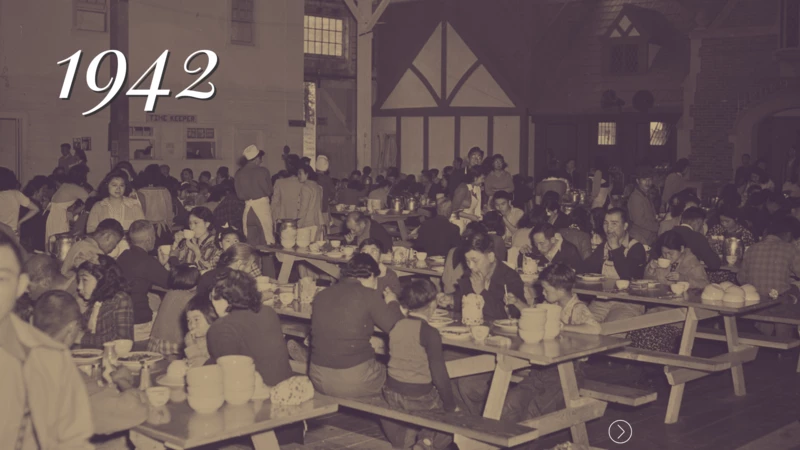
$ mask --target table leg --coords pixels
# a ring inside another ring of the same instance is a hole
[[[504,403],[510,385],[513,369],[511,363],[505,355],[498,354],[494,374],[491,382],[490,389],[488,394],[483,416],[490,419],[500,420]]]
[[[735,316],[724,316],[723,318],[725,327],[728,350],[732,353],[740,349],[738,330]],[[742,363],[740,362],[731,367],[731,371],[734,387],[735,396],[742,396],[746,395],[746,388]]]
[[[298,258],[298,260],[306,262],[317,268],[327,274],[336,279],[340,279],[340,269],[337,265],[324,261],[312,259]]]
[[[689,308],[687,312],[679,353],[680,355],[691,356],[695,338],[698,322],[697,314],[694,308]],[[665,423],[670,424],[676,423],[678,419],[685,387],[685,382],[671,387],[666,416]]]
[[[280,272],[277,279],[278,283],[283,284],[287,284],[289,281],[292,269],[296,260],[294,256],[286,254],[283,254],[281,263],[282,263]]]
[[[281,450],[276,437],[274,431],[269,431],[263,433],[255,434],[251,436],[251,440],[254,446],[255,450]]]
[[[574,402],[580,399],[580,395],[575,373],[574,364],[571,360],[557,365],[566,408],[572,407]],[[588,435],[585,423],[580,423],[570,427],[573,443],[581,445],[589,446],[589,442]]]
[[[406,220],[402,219],[397,221],[398,227],[399,233],[400,231],[401,240],[408,242],[409,240],[409,236],[407,228],[405,224],[405,221]]]

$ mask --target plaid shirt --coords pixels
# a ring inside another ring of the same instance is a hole
[[[761,296],[768,296],[771,290],[775,289],[779,294],[787,291],[791,286],[791,277],[800,273],[800,250],[788,243],[773,235],[769,235],[760,242],[748,248],[744,257],[741,269],[738,274],[738,282],[753,284]]]
[[[102,302],[97,320],[96,328],[94,333],[86,333],[81,340],[81,346],[85,348],[103,348],[104,343],[119,339],[134,339],[134,321],[133,304],[129,294],[123,292],[119,292],[112,298]],[[85,315],[86,322],[88,323],[93,307],[93,302],[87,309]]]
[[[245,208],[245,203],[234,196],[226,196],[215,208],[213,213],[216,227],[219,229],[227,225],[242,231],[243,223],[243,216]]]
[[[171,258],[177,258],[177,261],[170,261],[170,265],[182,264],[195,265],[202,274],[214,268],[218,260],[221,253],[221,249],[217,245],[215,237],[212,233],[208,233],[208,236],[199,245],[201,257],[199,259],[192,250],[187,245],[186,240],[182,240],[176,249],[172,251]]]

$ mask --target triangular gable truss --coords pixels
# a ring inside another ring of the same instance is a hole
[[[383,111],[395,109],[437,107],[441,108],[482,107],[517,109],[522,103],[513,94],[496,70],[482,57],[478,47],[470,45],[464,38],[448,21],[442,21],[436,26],[431,35],[414,58],[401,78],[386,97],[377,103]]]
[[[641,38],[648,39],[652,37],[652,32],[650,24],[633,8],[629,5],[625,5],[605,33],[604,37],[609,39],[628,38]]]

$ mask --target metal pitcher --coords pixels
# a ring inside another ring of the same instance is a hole
[[[409,198],[406,205],[406,209],[407,209],[411,211],[416,211],[418,210],[420,205],[420,201],[416,198],[412,197],[410,198]]]
[[[729,256],[741,257],[743,253],[743,247],[742,242],[739,238],[731,237],[724,240],[724,256],[728,257]]]
[[[62,233],[51,236],[48,243],[48,249],[50,253],[56,257],[59,261],[63,262],[72,246],[81,239],[68,232],[66,233]]]
[[[396,198],[392,198],[391,204],[391,208],[392,212],[397,213],[402,213],[404,208],[403,199],[400,197],[394,197]]]

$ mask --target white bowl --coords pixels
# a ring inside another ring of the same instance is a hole
[[[146,395],[150,404],[155,407],[159,407],[163,406],[168,402],[170,398],[171,390],[167,387],[160,387],[151,387],[146,389]]]
[[[341,241],[337,240],[332,240],[330,243],[332,248],[337,248],[341,247],[342,244]]]
[[[215,385],[222,386],[223,376],[222,367],[215,363],[214,365],[203,366],[189,369],[186,376],[187,383],[191,389],[192,386]]]
[[[689,287],[689,283],[687,282],[678,282],[671,285],[670,284],[670,288],[675,295],[681,295],[685,293],[688,289]]]
[[[220,408],[225,402],[224,396],[208,397],[198,397],[190,394],[187,398],[189,404],[192,409],[201,414],[208,414],[214,412]]]
[[[134,343],[133,340],[125,339],[113,340],[115,350],[118,356],[124,356],[128,355],[131,351]]]
[[[254,394],[254,386],[250,384],[249,389],[233,390],[224,390],[224,398],[226,402],[232,405],[241,405],[246,403],[250,401]]]
[[[224,370],[233,367],[254,367],[254,363],[253,358],[243,355],[228,355],[217,358],[217,364]]]
[[[520,328],[518,333],[520,338],[526,343],[530,343],[529,344],[541,342],[544,338],[544,334],[545,334],[543,329],[539,330],[535,330],[531,331]]]
[[[474,326],[470,327],[470,333],[475,341],[480,342],[484,342],[490,333],[490,327],[481,325],[482,326]]]
[[[629,288],[630,286],[630,281],[628,280],[615,280],[615,285],[618,290],[625,290]]]

